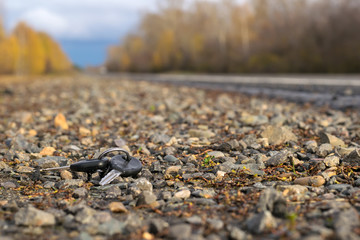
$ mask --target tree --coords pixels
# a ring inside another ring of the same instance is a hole
[[[0,41],[0,74],[11,74],[15,72],[16,64],[18,62],[19,56],[19,45],[17,40],[15,36],[13,36],[13,35],[9,37]]]
[[[40,32],[38,35],[42,42],[43,47],[45,52],[45,71],[46,73],[55,72],[62,72],[67,71],[69,70],[71,66],[70,62],[67,57],[61,49],[61,47],[48,35],[46,33]]]
[[[45,72],[46,62],[46,57],[44,48],[41,40],[37,33],[34,31],[24,23],[20,22],[16,27],[14,31],[14,34],[18,40],[20,47],[20,55],[18,65],[15,73],[22,74],[41,74]]]

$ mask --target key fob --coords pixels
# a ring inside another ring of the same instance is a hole
[[[101,170],[105,171],[108,167],[109,164],[108,161],[99,159],[91,159],[89,160],[83,160],[70,165],[70,169],[73,171],[82,172],[93,173],[97,171],[97,170]]]
[[[130,160],[126,161],[122,155],[116,155],[110,159],[110,165],[111,169],[114,169],[120,172],[122,177],[135,176],[140,172],[142,168],[142,164],[139,159],[138,159],[134,157],[130,157]]]

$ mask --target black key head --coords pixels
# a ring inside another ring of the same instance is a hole
[[[135,176],[140,172],[142,168],[142,164],[139,159],[132,157],[131,156],[129,160],[125,159],[124,158],[122,155],[116,155],[110,159],[110,167],[120,172],[122,177]]]

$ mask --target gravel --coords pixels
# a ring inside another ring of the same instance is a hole
[[[178,86],[173,86],[121,79],[78,76],[29,81],[19,84],[1,82],[2,86],[12,90],[13,95],[0,95],[2,103],[0,107],[0,234],[2,239],[220,239],[358,239],[360,232],[359,212],[360,206],[360,114],[355,110],[340,111],[325,107],[316,107],[311,104],[300,105],[286,101]],[[109,185],[99,186],[100,176],[95,172],[89,183],[85,174],[68,170],[39,172],[41,168],[64,166],[85,159],[95,158],[105,149],[117,146],[127,150],[142,161],[143,169],[136,177],[118,177]]]

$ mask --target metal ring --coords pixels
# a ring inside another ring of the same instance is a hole
[[[118,151],[122,152],[126,154],[126,158],[128,158],[124,160],[129,161],[131,160],[131,157],[129,153],[125,150],[121,148],[111,148],[109,149],[108,149],[101,153],[98,157],[100,159],[102,158],[107,154],[111,152]]]

